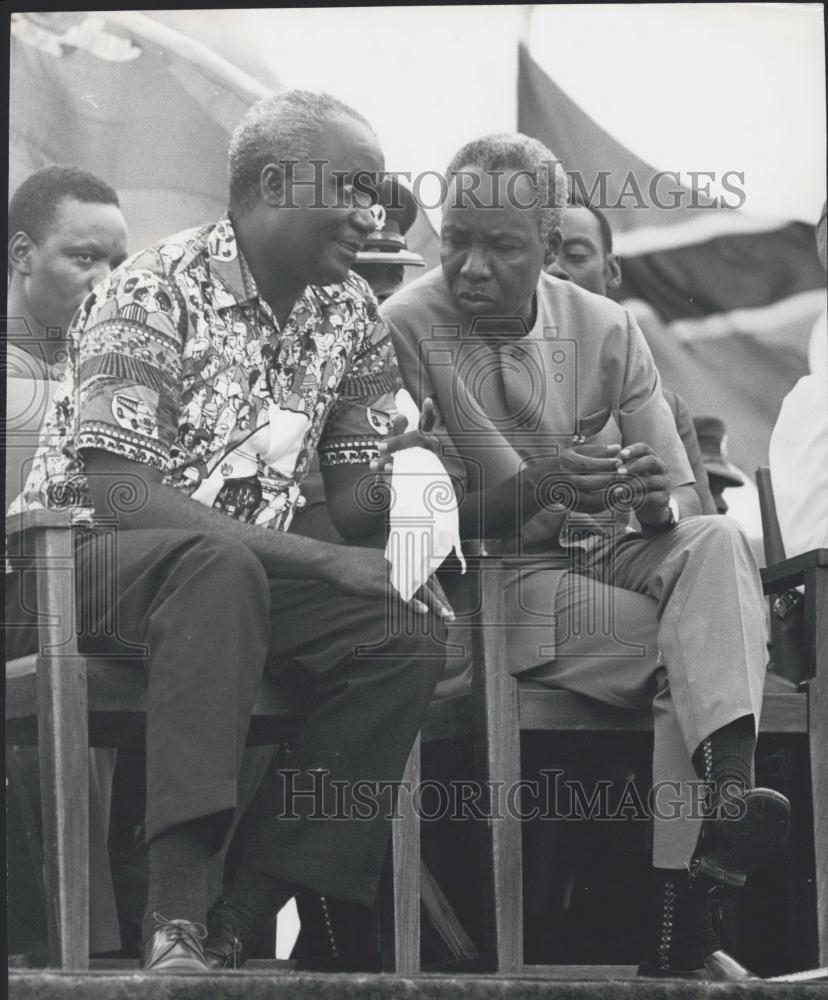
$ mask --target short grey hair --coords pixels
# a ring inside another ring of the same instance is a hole
[[[231,213],[238,215],[243,214],[255,205],[259,197],[261,172],[267,164],[282,161],[307,159],[312,140],[329,125],[332,119],[344,115],[364,124],[373,132],[373,128],[363,115],[348,105],[329,94],[300,90],[289,90],[261,99],[248,110],[236,128],[231,139],[228,152],[229,202]]]
[[[540,234],[543,243],[548,242],[554,228],[560,225],[564,208],[569,198],[569,183],[562,164],[548,148],[538,140],[520,133],[498,133],[482,137],[466,144],[453,157],[446,171],[446,183],[450,184],[453,177],[465,169],[470,168],[486,171],[521,170],[528,174],[536,190],[539,204]]]

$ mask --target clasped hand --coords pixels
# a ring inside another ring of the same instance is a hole
[[[670,498],[670,490],[667,466],[647,443],[638,442],[623,447],[617,444],[573,444],[561,450],[558,466],[561,483],[569,487],[573,509],[587,513],[594,513],[615,507],[626,510],[634,509],[641,524],[654,524],[660,521]]]

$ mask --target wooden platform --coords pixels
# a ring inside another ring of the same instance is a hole
[[[689,981],[636,979],[634,966],[610,966],[544,967],[520,977],[427,974],[411,977],[369,974],[304,974],[277,967],[267,968],[268,963],[252,963],[243,970],[204,975],[157,976],[122,970],[104,970],[78,974],[43,971],[10,970],[9,997],[13,1000],[542,1000],[631,1000],[694,1000],[714,996],[718,1000],[809,1000],[828,997],[828,981],[785,983],[759,981],[736,984],[709,984]]]

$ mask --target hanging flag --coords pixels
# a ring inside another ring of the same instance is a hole
[[[137,12],[88,13],[60,12],[12,14],[9,121],[11,192],[34,170],[53,163],[72,164],[96,173],[117,190],[130,229],[130,248],[137,249],[172,232],[219,218],[227,208],[226,148],[233,126],[254,101],[268,92],[266,88],[201,45]]]
[[[518,129],[543,141],[559,158],[572,179],[574,191],[606,211],[622,258],[623,281],[615,296],[631,308],[644,331],[666,384],[679,393],[695,415],[716,415],[726,422],[731,455],[738,466],[750,471],[767,462],[767,442],[784,396],[807,369],[807,343],[812,326],[825,304],[825,273],[816,254],[814,226],[803,222],[767,223],[739,211],[743,199],[738,175],[723,179],[723,195],[708,194],[704,182],[693,190],[636,156],[593,120],[535,63],[524,44],[519,51]]]
[[[274,91],[186,33],[187,22],[177,11],[179,30],[150,15],[130,11],[14,13],[11,20],[9,119],[9,188],[12,193],[32,171],[53,163],[72,164],[95,173],[117,190],[129,228],[131,249],[135,250],[177,231],[222,217],[227,205],[227,146],[234,127],[252,102]],[[421,209],[409,243],[432,266],[437,262],[436,235]],[[171,14],[157,16],[168,22]]]

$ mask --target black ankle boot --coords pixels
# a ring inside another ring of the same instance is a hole
[[[771,789],[754,788],[718,806],[718,815],[705,820],[697,849],[690,866],[691,873],[703,884],[734,889],[742,889],[749,873],[770,863],[783,851],[788,838],[790,822],[790,803],[784,795]]]
[[[654,871],[654,887],[651,906],[649,950],[638,968],[638,975],[644,977],[666,977],[687,979],[736,981],[757,978],[722,950],[712,917],[711,898],[707,889],[685,871],[658,871]]]
[[[207,927],[208,934],[203,946],[208,966],[212,969],[240,969],[246,959],[247,951],[238,931],[235,915],[221,897],[208,912]]]

